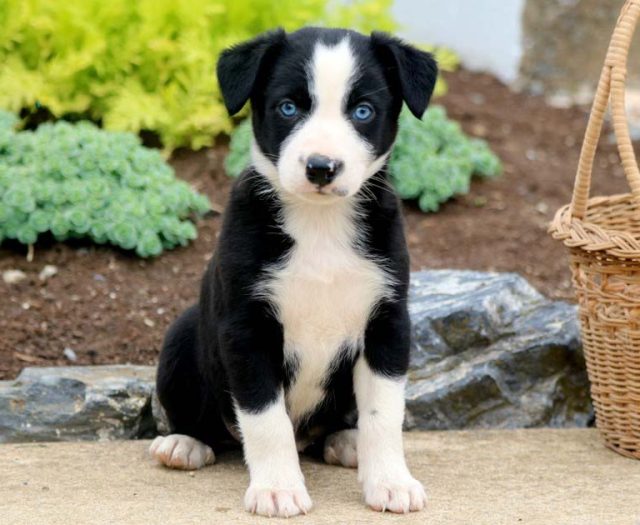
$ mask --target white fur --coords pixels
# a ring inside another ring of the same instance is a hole
[[[382,376],[372,371],[362,356],[356,364],[354,371],[354,387],[358,409],[358,435],[357,444],[358,466],[358,479],[362,483],[365,502],[375,510],[404,513],[424,509],[426,498],[422,485],[412,477],[406,465],[403,448],[402,433],[402,426],[404,415],[404,395],[405,379],[394,379]]]
[[[245,507],[247,511],[267,516],[289,517],[310,511],[312,503],[305,486],[304,479],[300,468],[292,424],[286,412],[284,397],[281,393],[275,402],[257,414],[243,411],[236,406],[236,413],[238,424],[242,438],[245,460],[248,466],[250,475],[250,484],[245,494]]]
[[[158,462],[168,467],[177,469],[190,470],[195,470],[215,462],[215,455],[210,447],[190,436],[178,434],[172,434],[167,436],[158,436],[151,444],[149,450],[150,455]]]
[[[340,465],[345,467],[354,468],[357,466],[357,437],[358,431],[355,429],[347,429],[329,435],[325,440],[323,457],[326,463],[336,465]]]
[[[324,396],[323,384],[331,370],[331,366],[337,364],[340,351],[352,352],[362,347],[364,332],[371,313],[381,298],[389,294],[389,278],[379,265],[355,251],[358,241],[356,224],[357,209],[354,202],[342,199],[329,206],[316,206],[294,199],[284,202],[282,225],[284,231],[294,239],[295,244],[285,260],[270,270],[270,276],[257,290],[273,304],[284,331],[284,357],[296,370],[295,378],[287,393],[286,400],[290,417],[295,424],[299,423],[316,408]]]
[[[309,90],[313,102],[311,114],[300,126],[296,128],[282,145],[277,165],[279,182],[285,191],[314,200],[330,199],[329,195],[338,195],[338,198],[352,196],[358,191],[364,181],[378,171],[384,165],[387,155],[376,158],[372,147],[357,132],[345,114],[347,101],[351,86],[358,75],[357,62],[347,37],[333,47],[321,43],[316,44],[313,56],[308,68]],[[307,180],[305,170],[307,157],[316,154],[343,161],[343,170],[333,183],[323,188],[324,195],[318,195],[316,187]]]
[[[251,146],[251,163],[258,173],[268,178],[271,183],[275,186],[279,186],[279,179],[276,165],[262,152],[254,137]]]

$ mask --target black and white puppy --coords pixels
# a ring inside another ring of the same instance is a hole
[[[214,453],[234,440],[242,443],[251,478],[244,500],[247,511],[270,516],[291,516],[309,511],[312,505],[299,464],[298,451],[320,452],[327,462],[357,468],[366,503],[378,511],[409,512],[425,507],[424,487],[411,475],[405,462],[402,438],[405,376],[409,362],[410,330],[406,299],[409,275],[409,261],[398,200],[387,182],[386,164],[396,135],[398,118],[403,101],[417,118],[426,110],[438,73],[433,57],[385,34],[374,33],[369,37],[348,30],[307,28],[288,34],[280,29],[224,51],[216,69],[225,104],[232,116],[251,100],[254,137],[251,166],[236,183],[227,207],[217,249],[203,279],[199,304],[188,309],[170,328],[160,358],[157,382],[158,396],[175,433],[154,440],[150,453],[166,466],[193,470],[214,462]]]

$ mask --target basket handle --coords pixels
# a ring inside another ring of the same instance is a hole
[[[640,203],[640,174],[630,136],[625,106],[625,87],[627,71],[627,62],[630,45],[640,14],[640,0],[626,0],[613,33],[593,103],[581,151],[571,204],[570,213],[572,218],[584,219],[590,191],[593,163],[607,107],[610,99],[613,125],[623,169],[630,187],[633,197]]]

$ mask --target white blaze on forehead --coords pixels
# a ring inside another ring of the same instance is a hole
[[[309,88],[314,104],[314,111],[325,115],[341,113],[353,82],[357,74],[357,64],[347,36],[335,46],[328,46],[322,43],[316,45],[309,70]]]

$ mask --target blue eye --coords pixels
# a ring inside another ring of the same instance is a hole
[[[277,107],[282,115],[287,118],[291,118],[297,114],[298,110],[297,106],[291,101],[284,101]]]
[[[364,103],[359,105],[352,111],[352,118],[357,121],[364,122],[371,120],[374,114],[373,108],[369,103]]]

